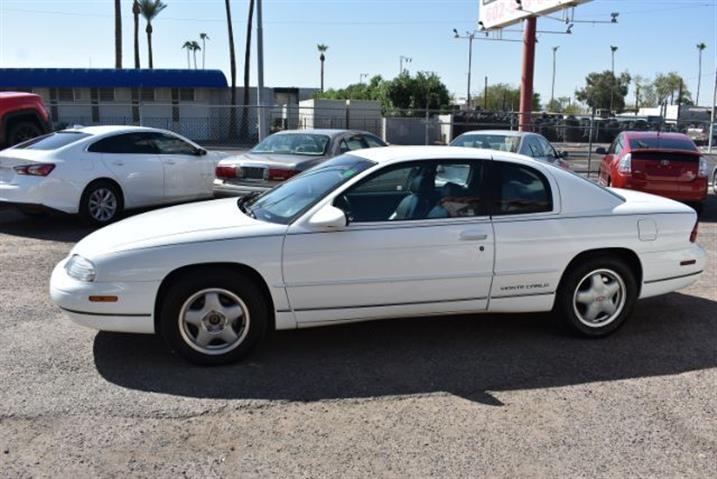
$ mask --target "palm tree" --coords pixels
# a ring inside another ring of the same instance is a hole
[[[140,68],[140,62],[139,39],[139,16],[141,12],[141,8],[137,0],[133,0],[133,9],[132,9],[134,20],[134,52],[135,68],[138,69]]]
[[[145,19],[147,23],[146,30],[148,45],[149,68],[153,70],[153,61],[152,38],[153,28],[151,23],[153,19],[155,19],[159,13],[165,9],[168,6],[161,1],[163,0],[139,0],[142,15]]]
[[[243,109],[242,122],[240,126],[240,138],[248,138],[249,114],[250,90],[249,81],[250,83],[250,70],[251,44],[253,17],[255,2],[254,0],[250,0],[249,5],[247,25],[245,50],[243,88]]]
[[[196,52],[202,49],[201,48],[201,47],[197,41],[192,41],[191,44],[191,49],[193,54],[194,64],[194,68],[196,71],[197,67],[197,63]]]
[[[202,42],[202,49],[201,47],[202,53],[202,69],[205,69],[205,60],[206,44],[206,40],[210,40],[210,37],[205,33],[200,33],[200,35],[199,36]]]
[[[191,68],[190,59],[190,51],[192,51],[193,47],[193,42],[191,41],[185,41],[181,48],[186,49],[187,53],[187,68],[189,69]]]
[[[122,33],[121,10],[121,0],[114,0],[115,26],[115,69],[122,69]]]
[[[236,103],[236,61],[234,44],[233,25],[232,25],[230,0],[225,0],[225,5],[228,29],[228,35],[230,55],[231,88],[230,127],[229,137],[234,137],[236,129],[236,113],[235,109]]]
[[[698,82],[696,94],[695,105],[699,107],[699,100],[701,87],[702,67],[702,58],[703,52],[707,47],[706,43],[701,42],[696,45],[699,52],[699,59],[698,78]]]
[[[317,48],[320,53],[321,71],[321,92],[325,91],[324,90],[324,71],[325,53],[328,49],[328,46],[324,44],[319,44],[318,43]]]

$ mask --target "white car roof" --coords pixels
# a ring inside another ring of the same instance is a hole
[[[153,128],[137,126],[115,125],[107,125],[103,126],[94,126],[71,128],[66,129],[68,130],[91,134],[92,135],[100,135],[117,133],[140,131],[151,132],[149,131],[158,132],[164,132],[164,130]]]
[[[461,134],[460,136],[472,134],[497,135],[507,136],[514,137],[521,137],[536,134],[532,132],[524,132],[513,130],[470,130],[472,131],[467,131]]]
[[[535,160],[522,155],[500,151],[486,149],[443,146],[388,146],[388,147],[364,149],[353,151],[347,154],[361,157],[382,164],[411,160],[462,159],[482,159],[487,160],[496,159],[513,161],[534,166]]]

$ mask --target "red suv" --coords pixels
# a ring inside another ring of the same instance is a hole
[[[40,96],[35,94],[22,92],[0,92],[0,148],[7,147],[35,137],[50,131],[49,115]]]
[[[698,212],[702,211],[703,203],[707,196],[708,181],[707,162],[691,139],[686,135],[678,133],[643,132],[621,132],[606,152],[604,148],[598,148],[596,152],[605,155],[600,166],[599,180],[601,184],[618,188],[634,189],[690,203]]]

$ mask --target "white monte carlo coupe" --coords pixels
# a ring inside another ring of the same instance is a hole
[[[603,188],[570,172],[514,154],[477,149],[442,147],[390,147],[355,151],[327,161],[264,194],[179,206],[135,216],[97,231],[80,241],[52,273],[51,296],[74,322],[101,330],[161,334],[170,348],[195,363],[214,364],[234,361],[247,353],[271,329],[290,329],[383,318],[487,312],[541,312],[554,310],[574,332],[591,338],[611,334],[626,320],[637,300],[687,287],[701,277],[706,253],[696,242],[697,213],[683,204],[649,194]]]
[[[172,132],[152,128],[119,126],[98,126],[64,130],[35,138],[0,152],[0,202],[14,204],[29,215],[48,209],[74,214],[78,213],[88,222],[100,225],[115,221],[123,210],[213,197],[214,168],[219,158],[190,141]]]

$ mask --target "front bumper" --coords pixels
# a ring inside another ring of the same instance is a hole
[[[52,274],[50,285],[50,295],[53,300],[73,322],[93,329],[118,332],[151,334],[155,332],[153,315],[155,298],[160,282],[119,283],[87,282],[78,281],[68,276],[64,267],[67,260],[65,259],[56,266]],[[118,296],[118,302],[91,302],[89,296]]]

